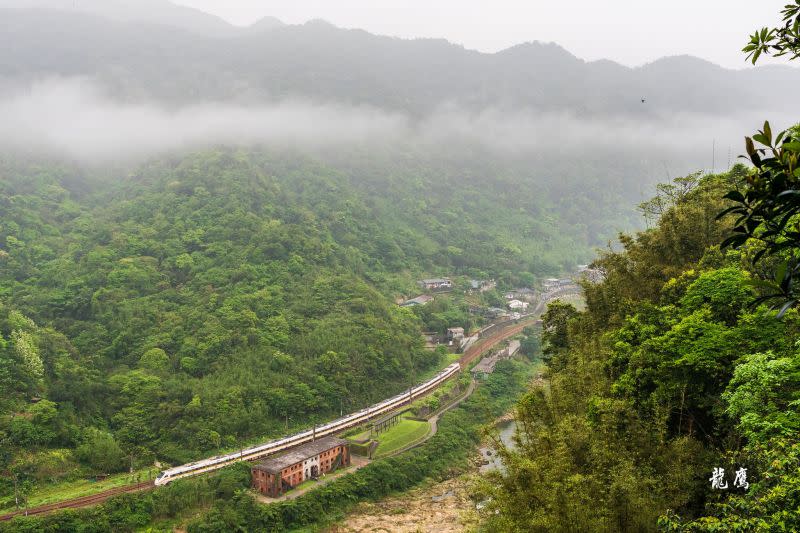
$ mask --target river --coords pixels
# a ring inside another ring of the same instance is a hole
[[[505,468],[495,450],[488,446],[484,446],[479,449],[483,460],[489,462],[481,466],[479,470],[482,473],[498,470],[502,472]],[[499,431],[499,435],[501,440],[505,446],[512,450],[516,447],[513,439],[516,429],[516,422],[512,420],[500,422],[497,427]]]

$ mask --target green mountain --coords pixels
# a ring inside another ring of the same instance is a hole
[[[195,29],[220,20],[192,11],[195,16],[175,15],[167,2],[156,2],[161,7],[140,9],[137,2],[123,2],[125,9],[114,6],[119,0],[102,9],[73,10],[39,9],[3,9],[0,15],[0,46],[15,52],[0,56],[0,89],[18,87],[53,77],[84,77],[95,79],[120,101],[160,101],[176,107],[193,102],[234,101],[248,103],[296,99],[366,106],[407,113],[418,118],[449,104],[477,112],[496,107],[513,113],[520,111],[574,113],[583,116],[669,117],[674,113],[693,113],[721,117],[749,109],[786,113],[791,109],[770,97],[769,87],[800,85],[800,69],[787,67],[728,70],[697,58],[682,56],[659,59],[639,68],[630,68],[608,61],[585,62],[554,43],[529,42],[492,54],[479,53],[443,40],[429,39],[406,40],[339,28],[319,20],[300,25],[282,25],[271,19],[254,28],[223,27],[224,39]]]
[[[279,433],[290,419],[299,423],[358,407],[401,390],[439,362],[439,354],[422,350],[420,316],[395,304],[396,299],[416,295],[415,279],[427,276],[497,277],[504,286],[533,282],[536,277],[571,267],[584,257],[572,237],[558,233],[546,201],[526,206],[525,200],[486,192],[485,184],[460,182],[457,186],[442,168],[429,167],[426,181],[414,177],[413,168],[399,168],[387,179],[369,180],[369,166],[342,168],[295,153],[223,150],[146,163],[120,178],[56,163],[5,161],[0,172],[0,204],[4,209],[0,233],[0,327],[4,365],[2,404],[5,449],[18,451],[79,446],[98,431],[110,433],[123,449],[176,462],[254,437]],[[448,308],[445,300],[436,303],[435,324],[470,326],[478,320],[459,307]],[[46,422],[25,415],[45,406],[54,409]],[[14,451],[7,460],[22,460]]]

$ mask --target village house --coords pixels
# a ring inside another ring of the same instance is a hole
[[[450,290],[454,287],[452,281],[448,278],[436,278],[434,279],[425,279],[418,281],[418,285],[422,288],[426,290],[430,290],[434,291],[441,290]]]
[[[251,467],[252,487],[268,497],[277,497],[307,480],[317,478],[323,474],[335,470],[341,466],[349,466],[350,462],[349,442],[330,435],[298,447],[282,455],[270,458]]]
[[[448,340],[456,341],[464,338],[464,328],[460,327],[447,328],[447,336]]]
[[[482,293],[496,288],[497,284],[495,280],[470,280],[470,287],[472,292],[478,291]]]
[[[542,284],[544,291],[552,291],[567,287],[574,286],[575,282],[571,279],[566,278],[562,279],[550,278],[543,281]]]
[[[505,309],[494,307],[490,307],[486,312],[487,318],[499,318],[509,316],[510,313]]]
[[[605,274],[603,270],[590,268],[588,265],[578,265],[578,275],[583,279],[589,282],[594,284],[601,283],[605,278]]]
[[[400,307],[411,307],[419,305],[424,305],[435,299],[431,295],[421,295],[414,298],[408,300],[402,303]]]
[[[514,356],[519,350],[521,346],[521,342],[518,340],[511,340],[507,346],[504,351],[504,355],[509,358]]]
[[[536,298],[536,291],[530,288],[524,287],[522,288],[514,289],[507,294],[506,297],[508,299],[516,299],[529,302],[533,302]]]
[[[523,310],[523,311],[527,309],[530,303],[517,300],[516,299],[509,302],[508,303],[508,307],[513,310]]]

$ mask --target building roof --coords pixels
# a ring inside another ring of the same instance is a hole
[[[421,280],[422,283],[429,284],[451,283],[451,280],[448,278],[436,278],[432,279],[425,279]]]
[[[431,295],[421,295],[406,301],[401,304],[403,306],[422,305],[434,299]]]
[[[464,332],[464,328],[462,327],[451,327],[453,328],[448,328],[448,331],[451,332],[459,332],[463,333]]]
[[[257,464],[252,468],[275,474],[279,474],[283,470],[288,467],[294,465],[307,459],[312,458],[329,449],[342,445],[347,445],[348,441],[332,436],[328,436],[316,440],[298,447],[282,455],[270,458]]]
[[[472,372],[475,373],[492,373],[497,362],[497,358],[493,356],[482,359],[478,364],[473,367]]]

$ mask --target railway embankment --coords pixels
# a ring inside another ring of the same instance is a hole
[[[148,490],[154,488],[152,483],[140,483],[119,487],[94,494],[47,504],[27,509],[23,509],[0,516],[0,520],[8,520],[17,516],[33,516],[45,514],[64,509],[75,509],[97,505],[119,495]],[[461,356],[459,362],[463,369],[467,369],[469,365],[482,355],[509,338],[520,333],[526,327],[535,323],[535,317],[529,317],[518,322],[507,322],[493,329],[490,334],[480,340]],[[429,437],[413,442],[414,446],[404,447],[403,450],[419,446],[435,435],[437,431],[432,431]],[[439,413],[436,419],[437,424],[442,413]],[[469,396],[465,395],[462,400]]]

